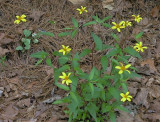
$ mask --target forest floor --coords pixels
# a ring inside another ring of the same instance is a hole
[[[64,122],[68,120],[68,116],[64,114],[65,106],[59,105],[53,105],[51,101],[52,96],[62,98],[67,94],[65,91],[58,89],[54,84],[53,75],[53,71],[45,62],[35,67],[37,60],[29,56],[32,54],[43,50],[49,53],[54,67],[58,66],[57,58],[52,55],[53,52],[61,49],[61,44],[68,45],[72,48],[72,53],[79,52],[86,48],[92,49],[94,42],[89,32],[94,32],[99,36],[100,36],[104,43],[112,45],[115,40],[110,36],[111,32],[117,33],[122,39],[121,34],[111,29],[107,29],[99,25],[95,25],[87,28],[82,28],[76,37],[71,40],[69,37],[58,37],[58,34],[65,31],[64,28],[72,26],[72,17],[76,18],[80,24],[85,22],[92,21],[92,16],[97,14],[100,19],[110,15],[113,17],[106,22],[112,25],[112,22],[118,22],[124,19],[130,19],[131,15],[135,14],[135,15],[139,14],[143,19],[141,22],[131,28],[128,32],[128,36],[125,37],[125,43],[122,43],[122,48],[129,44],[134,45],[135,41],[133,37],[140,32],[143,31],[144,33],[141,40],[148,49],[141,53],[142,59],[132,59],[131,63],[138,69],[138,73],[143,77],[128,80],[128,86],[130,93],[133,97],[133,101],[128,104],[132,112],[131,114],[125,113],[123,112],[117,115],[117,122],[156,122],[160,121],[160,11],[160,0],[115,0],[110,3],[110,9],[105,5],[109,4],[99,0],[90,0],[86,3],[78,5],[75,5],[66,0],[0,0],[0,57],[6,56],[6,60],[4,61],[5,67],[0,63],[0,122]],[[22,53],[23,52],[15,50],[17,46],[21,45],[21,38],[24,37],[23,30],[28,29],[33,32],[44,31],[55,33],[54,37],[43,36],[39,39],[39,43],[31,45],[31,49]],[[85,71],[91,71],[92,63],[89,57],[83,62],[82,66]],[[14,24],[17,15],[22,15],[22,13],[26,15],[27,22],[18,24]],[[82,5],[87,7],[88,12],[82,16],[76,9]],[[99,64],[99,56],[96,52],[94,55],[94,63],[97,67]]]

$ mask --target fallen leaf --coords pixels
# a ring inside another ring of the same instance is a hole
[[[106,8],[110,10],[113,10],[114,6],[113,0],[106,0],[102,2],[102,3],[103,8]]]
[[[7,35],[4,33],[0,33],[0,45],[7,44],[13,42],[14,42],[14,37],[9,35]]]
[[[141,61],[141,66],[143,66],[147,64],[149,65],[150,72],[153,73],[157,72],[157,69],[155,68],[154,61],[153,59],[148,59],[144,60],[142,63]]]
[[[71,3],[76,4],[81,4],[87,1],[85,0],[69,0]]]
[[[151,11],[151,16],[154,17],[158,17],[159,16],[159,12],[160,10],[158,6],[155,6]]]
[[[31,106],[30,105],[30,98],[26,98],[28,99],[25,99],[18,101],[16,105],[20,108],[23,108]]]
[[[129,113],[121,111],[120,110],[120,115],[116,118],[116,122],[134,122],[134,120],[133,115],[132,117]]]
[[[148,25],[149,21],[147,17],[145,17],[137,24],[140,25]]]
[[[44,12],[35,10],[33,10],[31,15],[29,16],[34,19],[34,22],[39,22],[40,17],[44,14]]]
[[[135,99],[133,100],[136,104],[137,105],[143,105],[147,108],[149,108],[149,104],[147,100],[148,94],[148,88],[141,88],[141,90],[137,95]]]
[[[150,109],[151,110],[152,110],[156,112],[156,113],[160,113],[160,107],[156,107],[159,106],[160,106],[160,104],[159,100],[154,101],[152,104],[151,102]]]
[[[146,114],[142,115],[142,118],[147,119],[149,119],[150,122],[157,122],[160,121],[160,113],[155,113],[151,114]],[[159,121],[157,121],[157,120],[158,120]]]
[[[160,96],[160,86],[158,85],[153,85],[152,83],[150,90],[149,89],[149,94],[153,97],[158,99]]]
[[[5,55],[7,53],[11,51],[7,49],[4,49],[0,47],[0,57]]]

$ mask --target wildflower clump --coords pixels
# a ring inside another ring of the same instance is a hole
[[[63,85],[66,81],[67,86],[68,85],[73,82],[69,79],[69,78],[71,74],[70,72],[67,76],[66,73],[62,72],[62,76],[59,76],[59,78],[63,79],[62,83]]]
[[[112,26],[112,29],[117,29],[118,32],[121,32],[120,28],[121,29],[126,27],[122,24],[124,24],[124,21],[122,21],[118,24],[114,22],[111,23],[115,26]]]
[[[131,101],[131,98],[133,98],[131,95],[130,96],[128,91],[126,94],[122,93],[120,94],[122,97],[121,101],[123,102],[127,101],[125,100]]]
[[[130,72],[131,71],[127,70],[131,65],[132,64],[129,64],[125,66],[121,63],[119,64],[122,66],[117,66],[114,68],[119,69],[120,69],[119,74],[121,74],[125,71],[127,71],[129,74]]]
[[[26,18],[25,20],[26,16],[27,15],[22,14],[24,15],[18,16],[15,17],[18,19],[14,21],[15,24],[19,24],[22,20],[22,22],[26,22]]]
[[[147,49],[147,47],[143,47],[142,44],[142,42],[138,42],[140,43],[135,43],[137,44],[133,47],[137,52],[141,52],[139,51],[144,52],[143,48],[144,49]]]
[[[86,10],[86,7],[81,6],[81,8],[77,8],[76,10],[78,10],[81,15],[85,10],[85,12],[89,12]]]
[[[132,23],[128,21],[121,21],[123,22],[123,26],[128,27],[128,26],[132,26]]]
[[[63,53],[63,55],[68,54],[71,50],[72,49],[68,47],[70,46],[66,46],[62,45],[62,48],[64,48],[58,51]]]
[[[140,15],[135,16],[137,15],[135,15],[131,15],[133,16],[135,21],[138,23],[142,20],[142,16],[141,18]]]

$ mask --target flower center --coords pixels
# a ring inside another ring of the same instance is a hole
[[[63,79],[67,81],[69,78],[68,76],[67,76]]]
[[[65,53],[67,50],[67,48],[64,48]]]
[[[127,99],[129,97],[127,95],[123,95],[125,96],[123,97]]]
[[[123,66],[122,65],[121,70],[125,71],[123,70],[126,70],[125,66]]]
[[[22,20],[24,18],[20,17],[19,16],[18,20]]]
[[[143,46],[139,45],[139,48],[142,49],[142,47]]]
[[[118,24],[117,23],[116,28],[120,28],[120,25]]]
[[[81,12],[82,12],[86,9],[81,8]]]

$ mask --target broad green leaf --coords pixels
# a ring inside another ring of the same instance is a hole
[[[80,61],[80,58],[77,52],[73,58],[72,63],[72,65],[75,71],[79,66],[80,68],[80,64],[77,62]]]
[[[70,66],[68,65],[64,65],[58,69],[59,72],[63,72],[67,70],[70,70]]]
[[[37,52],[30,55],[30,56],[34,58],[45,59],[48,55],[49,54],[43,51],[39,52]]]
[[[67,36],[71,34],[71,32],[62,32],[57,35],[60,37]]]
[[[37,34],[49,36],[51,37],[54,37],[54,34],[50,32],[49,32],[42,31]]]
[[[66,91],[69,91],[70,90],[68,86],[62,84],[56,83],[55,84],[56,86]]]
[[[126,108],[122,106],[117,106],[116,109],[129,113],[131,112]]]
[[[56,22],[52,20],[47,21],[51,24],[55,24]]]
[[[30,30],[26,30],[25,28],[24,33],[25,37],[29,37],[31,35],[31,31]]]
[[[60,65],[64,65],[69,59],[68,57],[64,56],[63,56],[59,58],[59,63]]]
[[[117,41],[119,41],[120,40],[116,34],[112,33],[111,32],[112,37]]]
[[[144,32],[141,32],[137,34],[135,38],[137,39],[142,37],[142,36]]]
[[[120,62],[126,62],[124,63],[128,64],[128,60],[126,59],[122,56],[117,56],[117,60]]]
[[[108,58],[106,56],[102,56],[101,59],[101,64],[103,68],[104,72],[107,68],[108,66]]]
[[[71,34],[71,39],[73,39],[77,33],[78,31],[76,28]]]
[[[91,91],[92,97],[94,94],[94,87],[92,83],[89,83],[89,87]]]
[[[113,48],[115,47],[109,45],[103,44],[102,43],[102,48],[103,50]]]
[[[92,80],[95,74],[95,69],[96,71],[95,67],[93,67],[89,75],[89,80]]]
[[[120,100],[120,92],[118,91],[119,90],[113,87],[110,87],[109,90],[110,94],[117,100]]]
[[[37,66],[41,63],[42,63],[43,59],[38,60],[40,61],[36,61],[38,62],[34,65]]]
[[[92,32],[91,33],[91,34],[93,38],[96,45],[96,50],[102,50],[102,41],[97,35]]]
[[[124,49],[124,53],[125,52],[131,55],[136,57],[141,58],[140,54],[131,47],[127,47]]]
[[[78,99],[76,94],[75,93],[71,91],[70,94],[71,98],[77,103],[78,103]]]
[[[74,28],[67,27],[63,29],[69,30],[72,30]]]
[[[110,53],[106,54],[107,58],[111,57],[109,56],[114,56],[118,54],[120,51],[119,49],[114,48],[110,51],[108,52]]]
[[[93,24],[97,24],[97,22],[96,21],[92,21],[88,22],[82,25],[85,26],[83,27],[88,26]]]
[[[50,58],[47,58],[46,61],[47,65],[51,67],[52,69],[53,67],[52,62]]]
[[[57,100],[52,103],[53,104],[60,104],[64,103],[63,99],[59,100]]]
[[[22,38],[22,42],[26,45],[30,45],[30,43],[31,39],[28,39]]]
[[[33,41],[35,44],[39,42],[38,39],[34,39]]]
[[[78,28],[78,23],[76,19],[72,17],[72,22],[74,25],[74,27]]]
[[[119,65],[119,62],[116,60],[115,59],[111,59],[111,61],[115,63],[117,65]]]
[[[102,26],[109,28],[113,27],[109,24],[107,23],[106,23],[102,23]]]
[[[112,16],[108,16],[106,17],[101,21],[104,22],[109,19],[113,17]]]
[[[87,105],[87,109],[92,117],[96,120],[94,121],[97,121],[97,116],[96,115],[98,108],[94,103],[90,103]]]
[[[101,93],[101,98],[104,102],[105,101],[106,95],[105,94],[105,90],[102,90]]]
[[[26,45],[24,48],[27,50],[29,50],[31,46],[30,45]]]
[[[72,82],[71,87],[71,91],[76,92],[76,90],[78,83],[78,78],[75,76],[71,76],[70,79]]]
[[[91,54],[91,50],[89,49],[85,49],[80,53],[79,57],[80,55],[80,59],[81,58],[89,54],[90,52]]]
[[[127,84],[125,83],[121,83],[121,85],[123,89],[124,93],[128,92]]]
[[[110,112],[109,113],[109,117],[111,122],[116,122],[116,116],[114,112],[112,111]]]
[[[62,53],[58,52],[59,51],[54,51],[52,54],[56,56],[62,56]]]
[[[102,113],[105,113],[111,111],[112,107],[112,106],[106,103],[102,103]]]
[[[22,46],[18,46],[17,48],[16,46],[16,50],[23,50],[23,47]]]

